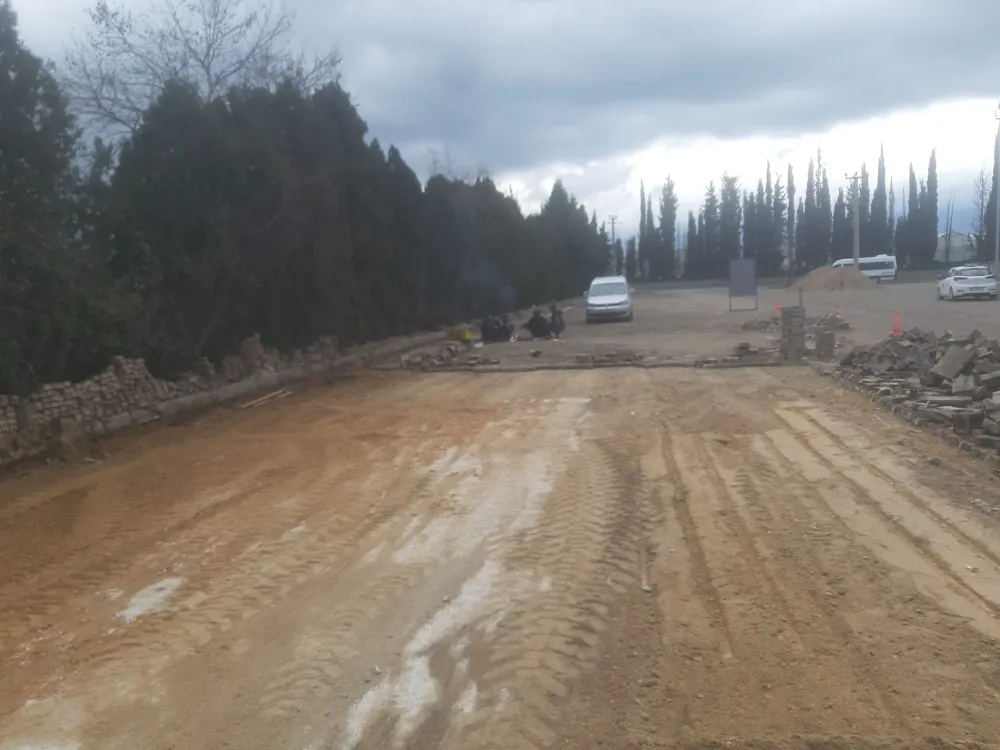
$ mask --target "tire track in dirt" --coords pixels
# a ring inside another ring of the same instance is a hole
[[[965,634],[964,621],[954,617],[946,607],[944,616],[933,607],[924,607],[920,597],[914,595],[912,571],[932,571],[916,549],[883,524],[880,516],[852,495],[852,489],[836,480],[836,475],[787,430],[770,431],[754,445],[755,456],[763,456],[777,472],[776,481],[801,501],[796,507],[803,514],[800,529],[809,529],[813,544],[796,548],[801,554],[809,551],[815,564],[813,580],[826,590],[838,621],[853,652],[853,662],[864,681],[875,688],[896,720],[886,725],[916,736],[924,735],[949,746],[940,733],[945,726],[961,737],[976,737],[981,730],[969,705],[997,711],[1000,680],[987,678],[989,672],[967,671],[961,664],[994,662],[997,647],[972,630]],[[794,570],[809,573],[809,561],[802,561]],[[920,581],[934,580],[920,573]],[[926,592],[926,583],[916,587]]]
[[[91,609],[101,591],[110,587],[126,589],[129,571],[136,566],[137,550],[142,550],[149,559],[147,566],[161,572],[175,555],[171,546],[157,545],[132,532],[120,532],[124,527],[135,527],[134,510],[123,502],[107,504],[100,509],[95,506],[119,486],[118,474],[110,471],[110,476],[95,484],[85,502],[89,504],[88,511],[105,519],[104,529],[97,538],[80,537],[69,541],[58,564],[67,566],[55,580],[51,577],[49,567],[57,561],[44,560],[34,572],[23,578],[15,578],[0,589],[0,609],[4,610],[0,641],[11,644],[33,637],[31,633],[65,619],[64,613]],[[224,492],[208,498],[195,514],[220,504],[224,505],[244,500],[257,479],[283,460],[277,455],[273,462],[264,464],[246,480],[247,491]],[[187,511],[173,510],[155,516],[168,530],[184,525]],[[95,610],[95,618],[99,619],[115,606],[110,601]],[[205,538],[197,547],[203,551],[213,540]],[[95,622],[89,634],[101,633],[99,624]]]
[[[832,418],[821,409],[804,407],[800,412],[812,423],[822,430],[856,461],[866,466],[874,474],[890,483],[893,489],[959,537],[963,543],[972,547],[996,566],[1000,566],[1000,539],[993,533],[989,522],[984,522],[983,516],[969,508],[960,507],[925,486],[905,467],[896,459],[882,454],[878,446],[862,432]]]
[[[600,640],[606,631],[615,595],[627,586],[639,586],[638,553],[622,516],[631,514],[617,480],[629,468],[620,466],[620,458],[602,447],[602,441],[585,436],[570,465],[566,466],[530,540],[509,555],[508,564],[537,571],[549,581],[547,589],[522,602],[501,621],[498,630],[482,644],[489,661],[477,686],[483,707],[473,713],[458,738],[447,746],[465,749],[510,747],[529,748],[550,746],[559,735],[560,701],[568,695],[576,678],[598,662]]]
[[[336,679],[327,671],[327,685],[319,685],[292,663],[265,698],[271,716],[294,710],[298,695],[314,689],[331,698],[349,718],[344,728],[358,747],[382,747],[397,731],[413,735],[409,742],[437,742],[450,733],[444,716],[456,710],[446,702],[462,696],[461,678],[435,674],[438,702],[418,721],[411,715],[394,717],[388,696],[400,689],[398,681],[417,677],[409,671],[420,654],[411,653],[409,642],[397,656],[404,660],[398,668],[384,664],[387,674],[352,707],[340,702],[355,690],[348,677],[370,667],[359,662],[363,653],[370,662],[375,656],[366,631],[384,632],[389,622],[400,635],[417,630],[420,623],[398,615],[402,612],[420,613],[414,602],[441,601],[442,594],[451,593],[466,573],[486,561],[504,559],[507,549],[521,545],[535,530],[541,508],[535,507],[552,489],[546,475],[552,472],[550,452],[555,440],[568,438],[571,454],[580,418],[585,415],[586,400],[566,398],[543,401],[532,415],[510,422],[505,419],[490,421],[470,439],[471,447],[464,451],[447,449],[421,474],[431,478],[420,498],[410,498],[404,522],[369,538],[368,545],[378,551],[371,564],[363,564],[342,576],[336,587],[347,592],[347,602],[332,596],[323,598],[331,608],[310,627],[311,638],[336,642]],[[481,641],[480,630],[497,627],[492,618],[503,615],[503,599],[498,603],[480,602],[478,617],[487,619],[462,628],[453,636],[458,655],[448,657],[442,664],[479,658],[463,655],[470,646],[458,646],[463,640]],[[528,583],[534,572],[506,566],[502,595],[517,603],[540,587],[540,582]],[[297,658],[308,665],[308,649]],[[357,580],[352,593],[350,580],[356,572]],[[334,653],[328,648],[319,658]]]
[[[790,410],[780,408],[775,411],[797,438],[830,474],[846,481],[854,505],[863,504],[869,513],[868,525],[874,524],[886,535],[897,537],[904,547],[899,550],[912,562],[896,561],[899,566],[922,578],[922,583],[935,591],[934,598],[941,597],[952,606],[958,605],[956,613],[972,617],[989,637],[1000,637],[1000,623],[997,618],[1000,601],[1000,580],[995,563],[966,542],[962,534],[949,524],[943,523],[896,491],[890,482],[878,476],[864,464],[854,461],[841,444],[807,418]],[[872,536],[869,528],[865,536]]]
[[[813,696],[815,704],[835,709],[843,731],[857,731],[867,723],[869,732],[882,732],[887,725],[909,729],[909,717],[893,696],[893,691],[858,646],[857,638],[839,610],[840,604],[832,577],[818,562],[825,540],[822,535],[810,535],[810,543],[803,544],[803,533],[813,526],[803,506],[797,481],[783,482],[774,468],[780,459],[768,450],[759,435],[735,444],[725,445],[713,440],[707,448],[712,464],[735,507],[748,536],[754,540],[760,564],[771,571],[771,577],[779,583],[792,619],[810,659],[815,661],[823,675],[822,692]],[[844,686],[851,686],[848,700]]]

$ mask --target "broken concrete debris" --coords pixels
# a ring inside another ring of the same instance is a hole
[[[969,437],[976,446],[1000,450],[1000,344],[975,331],[963,338],[957,338],[950,332],[941,335],[915,328],[870,346],[855,347],[841,360],[838,372],[840,378],[870,393],[877,401],[891,407],[893,411],[919,424],[933,424],[950,427],[957,435]]]
[[[400,366],[405,369],[426,370],[445,367],[466,367],[471,368],[487,365],[496,365],[500,363],[499,359],[491,358],[467,353],[470,349],[469,345],[464,342],[451,341],[436,349],[415,351],[400,357]]]

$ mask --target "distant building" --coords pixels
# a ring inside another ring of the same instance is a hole
[[[958,264],[976,260],[973,237],[965,233],[952,231],[948,233],[943,233],[938,236],[935,257],[935,261],[944,264]]]

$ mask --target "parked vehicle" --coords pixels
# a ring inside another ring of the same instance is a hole
[[[586,294],[585,311],[587,324],[600,320],[624,320],[631,321],[634,317],[632,299],[627,279],[623,276],[596,277],[592,282]]]
[[[898,271],[897,264],[895,256],[884,254],[874,256],[858,258],[858,268],[862,274],[879,282],[883,280],[896,280]],[[835,268],[854,266],[854,258],[848,258],[836,261],[831,265]]]
[[[947,299],[953,301],[966,298],[980,298],[997,299],[998,293],[997,281],[995,276],[986,266],[980,265],[954,267],[950,269],[947,275],[938,281],[938,299]]]

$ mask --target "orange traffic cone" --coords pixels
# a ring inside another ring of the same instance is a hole
[[[782,309],[781,306],[780,300],[775,300],[775,302],[774,309],[776,314],[780,315]]]
[[[897,336],[902,334],[901,322],[899,313],[895,311],[893,319],[893,325],[892,330],[890,335]]]

